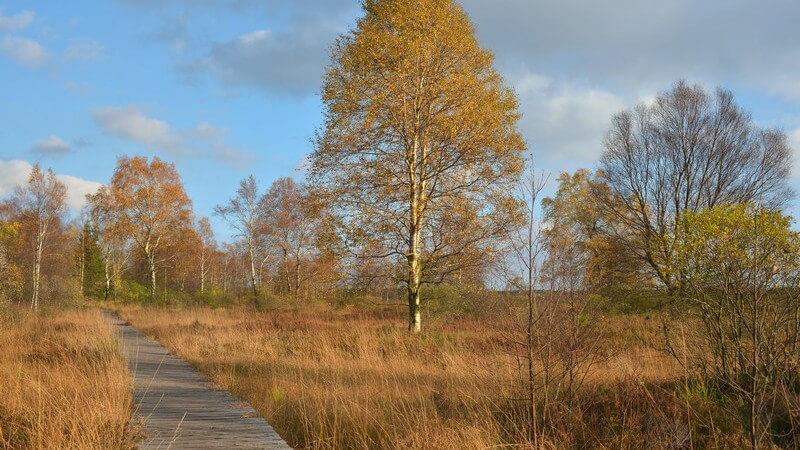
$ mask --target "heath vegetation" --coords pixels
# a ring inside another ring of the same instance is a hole
[[[134,448],[135,432],[128,424],[133,406],[132,401],[131,380],[110,328],[97,310],[55,310],[48,308],[35,316],[29,309],[15,306],[0,311],[0,387],[0,448],[14,449],[35,448],[61,449],[68,448],[104,449],[121,449]]]

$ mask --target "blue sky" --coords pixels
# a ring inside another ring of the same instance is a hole
[[[353,24],[360,11],[357,0],[110,0],[102,2],[0,1],[0,197],[26,177],[31,164],[38,162],[62,175],[70,190],[70,204],[78,208],[83,194],[108,181],[119,154],[157,155],[176,164],[199,215],[207,215],[233,193],[239,180],[252,172],[264,187],[280,176],[302,177],[302,162],[311,149],[309,140],[322,118],[317,94],[329,44]],[[651,2],[636,0],[593,1],[464,0],[462,4],[475,22],[480,42],[497,54],[496,66],[518,93],[523,114],[521,128],[541,167],[553,172],[594,166],[612,114],[652,97],[680,77],[706,85],[731,88],[760,124],[784,128],[796,150],[800,145],[800,38],[794,23],[800,12],[798,2],[775,0],[766,8],[755,2],[740,0]],[[219,220],[212,221],[223,240],[231,234]]]

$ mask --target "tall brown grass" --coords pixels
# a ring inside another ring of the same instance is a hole
[[[123,307],[121,315],[208,374],[212,380],[253,405],[291,446],[306,448],[473,448],[524,447],[530,445],[523,427],[525,410],[519,384],[519,367],[508,339],[508,323],[470,318],[430,320],[423,335],[409,335],[405,330],[402,311],[337,309],[259,312],[243,309],[165,309]],[[551,431],[552,446],[626,448],[659,445],[666,447],[683,439],[685,417],[681,419],[682,403],[671,392],[650,390],[646,385],[676,383],[681,374],[673,360],[653,349],[660,332],[658,323],[643,316],[632,316],[610,322],[607,328],[611,335],[601,362],[594,367],[582,399],[558,411],[559,428]]]
[[[128,427],[132,404],[132,391],[128,372],[119,352],[111,330],[97,311],[91,310],[46,311],[39,315],[32,314],[26,309],[4,306],[0,313],[0,448],[105,449],[133,448],[135,435]]]

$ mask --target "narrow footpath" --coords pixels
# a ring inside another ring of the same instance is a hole
[[[140,443],[142,449],[160,448],[187,449],[221,448],[284,449],[290,448],[272,428],[253,408],[237,399],[227,391],[214,388],[207,379],[187,362],[172,354],[160,343],[145,336],[136,329],[122,321],[114,312],[105,311],[106,317],[116,330],[123,354],[134,377],[134,423],[140,424],[144,436]]]

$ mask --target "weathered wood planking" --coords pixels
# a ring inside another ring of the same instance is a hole
[[[140,424],[144,435],[140,445],[141,449],[160,448],[227,448],[282,449],[290,448],[283,440],[253,408],[243,403],[226,391],[213,388],[206,378],[185,361],[172,354],[158,342],[145,336],[133,327],[126,324],[114,312],[106,312],[108,320],[115,327],[123,354],[127,360],[130,372],[134,375],[134,396],[135,408],[133,420]]]

